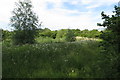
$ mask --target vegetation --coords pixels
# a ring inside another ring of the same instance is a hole
[[[21,46],[10,46],[10,47],[3,45],[3,77],[10,78],[49,78],[60,78],[65,77],[72,78],[91,78],[100,77],[104,77],[102,72],[103,71],[99,69],[98,64],[99,54],[100,50],[97,46],[98,46],[98,42],[94,41],[82,41],[84,42],[72,43],[48,43],[36,44],[30,45],[32,44],[28,44]]]
[[[118,78],[120,78],[120,62],[119,64],[120,58],[120,7],[115,6],[115,11],[113,11],[115,14],[111,16],[111,17],[105,14],[104,13],[104,12],[101,13],[102,17],[103,20],[104,18],[103,24],[98,24],[98,25],[106,27],[106,31],[104,31],[101,35],[101,39],[102,37],[103,41],[101,45],[102,45],[103,49],[102,53],[104,53],[104,56],[106,61],[103,62],[106,62],[107,60],[107,66],[109,66],[110,70],[109,68],[107,72],[107,69],[105,73],[107,74],[106,77],[110,77],[110,76]],[[109,75],[108,73],[109,71]]]
[[[18,8],[15,8],[13,12],[13,16],[11,18],[11,27],[12,25],[15,29],[13,39],[15,44],[19,44],[34,43],[35,41],[35,37],[37,34],[37,26],[39,26],[38,21],[38,17],[34,14],[36,13],[33,13],[32,9],[32,5],[30,1],[28,0],[24,0],[26,1],[21,2],[23,1],[19,1],[19,3],[16,3],[17,7]]]
[[[13,31],[2,30],[2,39],[0,43],[1,45],[2,43],[2,57],[3,61],[2,66],[2,71],[3,78],[120,78],[120,46],[120,27],[119,29],[120,23],[120,8],[116,6],[115,7],[114,15],[110,16],[105,15],[104,12],[101,13],[102,17],[103,20],[104,18],[103,24],[98,24],[98,25],[106,27],[106,30],[102,31],[95,30],[90,30],[84,29],[86,30],[72,29],[64,29],[53,31],[47,28],[43,29],[41,28],[39,29],[37,28],[38,24],[38,17],[33,13],[31,8],[32,8],[31,2],[28,0],[26,0],[22,2],[20,1],[17,8],[13,11],[14,15],[11,19],[11,25],[16,29]]]

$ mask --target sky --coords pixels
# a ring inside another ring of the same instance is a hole
[[[41,29],[42,28],[48,28],[52,30],[68,29],[78,29],[82,30],[87,29],[91,30],[94,29],[102,29],[102,27],[98,26],[97,27],[97,23],[102,23],[101,17],[101,13],[103,10],[106,14],[110,15],[114,14],[111,12],[114,10],[114,6],[118,4],[119,0],[31,0],[32,2],[33,7],[33,11],[38,15],[40,23],[41,21],[42,23]],[[15,2],[17,2],[20,0],[0,0],[0,28],[9,30],[13,30],[13,29],[10,25],[10,17],[12,16],[12,12],[16,6],[15,7]]]

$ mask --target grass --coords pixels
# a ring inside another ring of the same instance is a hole
[[[36,37],[36,42],[39,43],[48,43],[61,42],[66,42],[65,39],[66,38],[55,38],[55,39],[48,37],[38,37],[37,39]]]
[[[95,41],[88,40],[88,41],[71,42],[51,43],[47,43],[35,44],[31,45],[27,44],[22,46],[7,46],[3,44],[3,55],[2,53],[3,59],[3,79],[4,77],[7,78],[64,78],[62,77],[69,78],[90,78],[103,77],[101,70],[98,65],[99,57],[100,50],[98,46],[99,42]]]

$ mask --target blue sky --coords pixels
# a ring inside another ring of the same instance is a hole
[[[113,10],[114,10],[114,6],[117,5],[117,4],[119,0],[31,0],[34,7],[33,9],[36,14],[37,12],[37,14],[41,23],[41,21],[43,22],[42,27],[43,28],[50,28],[51,30],[68,29],[66,28],[75,29],[82,29],[80,30],[87,29],[91,30],[94,29],[98,29],[102,27],[97,26],[97,22],[98,23],[102,22],[101,17],[101,13],[103,10],[106,14],[111,15]],[[12,10],[13,10],[15,6],[15,2],[18,2],[18,0],[1,0],[0,3],[0,28],[7,29],[13,29],[9,26],[10,20],[9,22],[11,15],[12,17]]]

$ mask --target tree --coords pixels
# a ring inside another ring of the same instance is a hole
[[[113,11],[114,15],[111,16],[104,14],[104,12],[101,13],[102,17],[103,21],[104,20],[102,24],[98,24],[99,26],[103,26],[107,28],[106,29],[101,35],[101,37],[104,41],[102,43],[103,48],[103,52],[101,53],[104,53],[105,57],[105,58],[109,59],[107,60],[107,64],[109,64],[109,66],[108,71],[105,70],[107,75],[107,77],[116,77],[120,78],[120,62],[119,64],[120,60],[120,7],[115,6],[115,11]],[[107,74],[108,73],[110,74]]]
[[[87,37],[89,33],[89,30],[87,29],[83,30],[82,29],[80,36],[85,37]]]
[[[89,32],[89,33],[87,37],[92,38],[99,38],[100,34],[102,33],[98,31],[99,30],[94,29],[90,31]]]
[[[62,29],[58,31],[57,32],[56,38],[61,38],[65,37],[65,34],[67,30],[66,29]]]
[[[72,29],[72,33],[73,32],[75,36],[80,36],[81,30],[77,29]]]
[[[13,39],[16,45],[17,44],[23,44],[30,43],[30,44],[35,42],[35,37],[37,34],[37,29],[39,25],[38,18],[34,12],[32,10],[32,5],[30,0],[26,0],[22,1],[19,1],[19,3],[16,3],[16,7],[18,7],[14,9],[13,12],[13,16],[11,18],[11,26],[15,28],[15,33],[13,37]]]
[[[11,39],[12,32],[10,32],[7,30],[2,30],[2,40],[4,41],[10,39]]]
[[[117,53],[120,53],[120,7],[115,6],[115,11],[112,11],[116,14],[111,16],[111,17],[108,15],[104,14],[104,12],[101,13],[102,17],[103,20],[104,18],[103,24],[99,24],[97,25],[102,26],[106,27],[106,32],[103,32],[103,34],[101,36],[102,39],[108,42],[109,42],[114,45],[117,46]],[[103,36],[107,34],[108,34],[108,36]],[[109,39],[107,38],[109,35]]]
[[[75,41],[75,36],[73,32],[71,31],[73,30],[68,29],[65,36],[65,40],[69,42],[71,42]]]
[[[62,29],[58,31],[57,32],[56,39],[58,39],[60,41],[65,41],[70,42],[75,41],[75,36],[73,31],[69,29]]]

